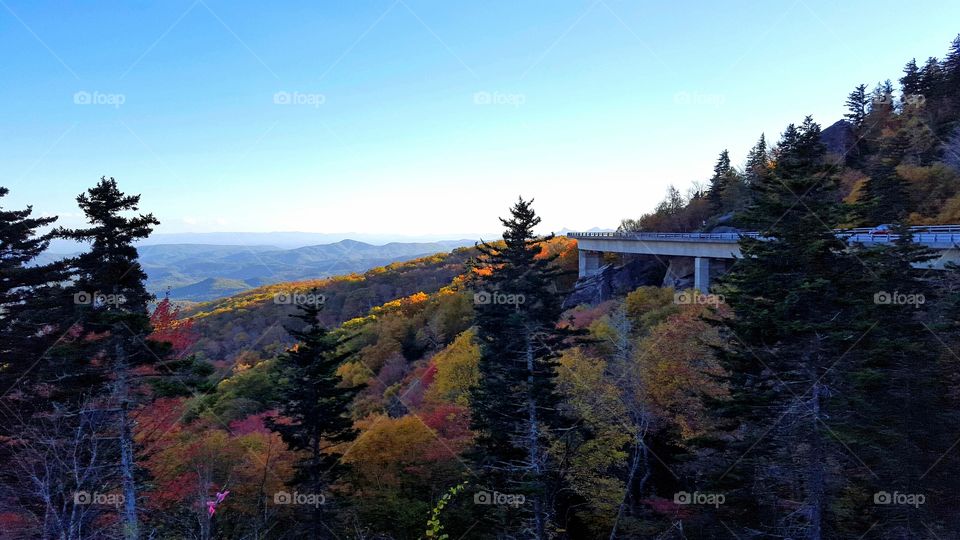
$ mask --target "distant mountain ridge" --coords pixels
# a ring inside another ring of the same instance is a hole
[[[181,287],[169,289],[169,293],[170,297],[177,300],[186,300],[198,302],[209,301],[243,292],[252,288],[252,284],[246,281],[221,278],[208,278],[199,282]]]
[[[138,247],[158,245],[188,245],[269,247],[277,250],[290,249],[336,243],[346,240],[356,241],[373,245],[382,245],[390,243],[431,243],[447,241],[452,238],[470,238],[475,239],[499,236],[499,234],[458,233],[449,233],[414,235],[406,235],[379,233],[322,233],[287,231],[272,232],[239,232],[164,233],[158,232],[137,243]],[[73,241],[61,239],[51,241],[50,252],[59,254],[76,252],[83,250],[83,245]]]
[[[283,250],[272,246],[181,244],[146,245],[138,247],[140,262],[148,276],[147,288],[156,295],[168,292],[173,300],[206,301],[235,294],[251,288],[273,283],[321,278],[364,271],[376,267],[472,245],[476,242],[470,238],[435,242],[393,243],[378,245],[352,240]]]

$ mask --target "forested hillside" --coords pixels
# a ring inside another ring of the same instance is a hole
[[[577,276],[577,245],[571,238],[536,235],[540,221],[532,200],[519,199],[501,214],[503,239],[345,276],[266,286],[180,311],[164,300],[153,311],[134,243],[150,234],[158,220],[140,212],[140,200],[106,177],[76,199],[90,227],[51,229],[56,218],[33,217],[30,209],[0,211],[0,339],[1,427],[0,538],[341,538],[374,539],[463,538],[765,538],[960,538],[957,426],[960,419],[960,274],[957,267],[931,273],[913,268],[933,255],[913,242],[905,225],[960,221],[960,35],[945,60],[908,64],[899,95],[889,84],[857,89],[849,96],[850,116],[827,136],[811,117],[788,126],[774,143],[761,138],[744,167],[734,167],[724,151],[708,184],[685,197],[674,189],[655,212],[622,223],[624,230],[704,230],[724,226],[763,232],[740,242],[743,255],[712,291],[677,291],[650,283],[604,303],[562,308]],[[834,228],[890,223],[892,243],[871,248],[845,244]],[[74,258],[30,266],[53,237],[85,241],[91,249]]]

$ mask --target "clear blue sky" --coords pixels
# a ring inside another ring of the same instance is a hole
[[[12,189],[6,205],[33,204],[38,212],[60,214],[65,225],[80,224],[73,198],[102,175],[115,176],[126,191],[143,193],[142,205],[163,221],[160,231],[348,231],[401,234],[486,232],[500,229],[496,219],[519,194],[535,198],[546,229],[608,227],[653,208],[670,183],[684,190],[694,181],[706,179],[718,152],[727,147],[737,164],[762,131],[775,140],[786,124],[811,114],[826,127],[842,115],[844,97],[855,84],[898,78],[905,61],[943,55],[960,28],[960,3],[950,0],[924,2],[811,0],[663,2],[619,0],[444,1],[412,0],[243,2],[234,0],[82,1],[0,0],[0,133],[0,183]]]

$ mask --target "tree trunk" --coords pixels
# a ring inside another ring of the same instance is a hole
[[[822,388],[819,382],[815,382],[812,389],[812,396],[811,400],[813,436],[811,442],[811,450],[809,467],[809,498],[808,503],[810,507],[810,527],[808,539],[813,540],[822,540],[822,526],[825,491],[824,485],[825,481],[823,446],[821,440],[822,433],[820,428],[821,416],[821,406]]]
[[[315,429],[312,444],[312,456],[313,460],[311,464],[312,469],[311,473],[312,481],[313,496],[318,497],[320,490],[320,458],[321,454],[320,447],[320,431]],[[314,504],[313,514],[312,535],[313,540],[319,540],[323,537],[322,516],[321,509],[318,504]]]
[[[528,457],[533,475],[537,484],[537,491],[533,499],[534,522],[535,538],[539,540],[546,538],[546,523],[544,503],[542,489],[540,485],[541,475],[539,442],[540,430],[533,387],[535,378],[534,373],[535,369],[533,349],[529,336],[526,341],[526,360],[528,388],[527,404],[528,422]]]
[[[126,356],[121,344],[117,342],[116,349],[118,372],[117,385],[120,402],[120,467],[124,499],[122,515],[123,533],[125,539],[132,540],[139,538],[136,502],[136,490],[134,472],[135,463],[133,438],[129,415],[129,382],[127,378],[127,367]]]

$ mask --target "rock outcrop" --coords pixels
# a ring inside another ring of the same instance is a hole
[[[695,284],[694,267],[694,257],[664,257],[668,264],[661,286],[666,287],[672,287],[678,291],[693,288]],[[717,278],[723,275],[727,270],[732,261],[724,259],[710,259],[710,282],[715,283]]]
[[[574,290],[566,299],[563,305],[565,310],[581,304],[588,304],[593,305],[617,296],[622,296],[641,286],[658,285],[662,282],[666,267],[664,263],[652,256],[637,256],[625,264],[617,266],[610,264],[602,266],[595,275],[579,279]]]
[[[857,141],[856,133],[853,125],[849,122],[845,120],[839,120],[822,131],[820,139],[825,146],[828,153],[843,157],[847,156],[853,151]]]

